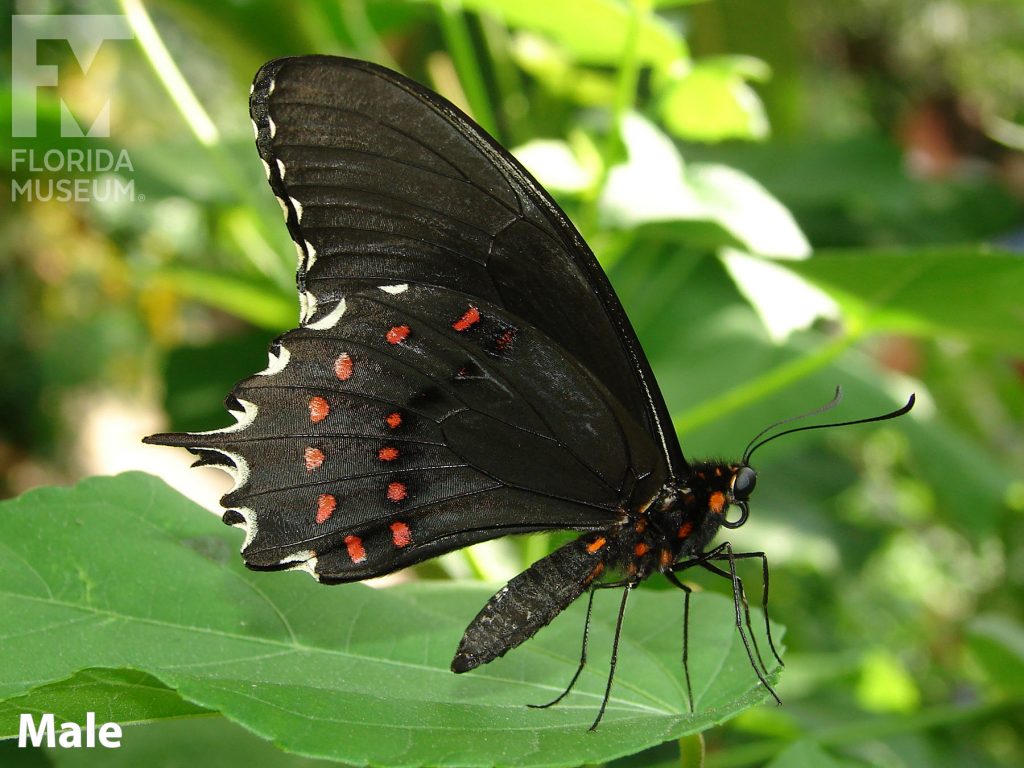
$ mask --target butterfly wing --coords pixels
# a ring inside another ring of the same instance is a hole
[[[237,384],[227,402],[238,423],[210,433],[154,435],[147,441],[189,447],[205,462],[236,473],[236,488],[224,498],[225,520],[248,530],[242,554],[256,568],[304,567],[325,581],[353,581],[379,575],[474,542],[511,533],[560,528],[594,531],[621,519],[623,506],[638,494],[648,498],[671,474],[663,403],[623,312],[593,257],[554,204],[512,159],[451,105],[392,72],[361,62],[321,57],[272,61],[257,74],[251,104],[259,151],[298,248],[302,325],[275,341],[268,369]]]
[[[529,321],[575,356],[655,439],[670,466],[683,470],[686,466],[662,397],[639,342],[611,286],[588,246],[554,201],[521,164],[452,104],[404,76],[367,62],[324,56],[278,59],[263,66],[256,76],[250,104],[257,146],[299,252],[298,284],[309,321],[330,310],[331,300],[346,293],[354,279],[442,285],[486,299]]]

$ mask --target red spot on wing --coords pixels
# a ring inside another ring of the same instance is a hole
[[[645,543],[640,541],[635,547],[634,552],[637,557],[643,557],[649,550],[649,546]]]
[[[390,429],[395,429],[401,426],[403,420],[402,415],[398,412],[393,412],[388,415],[385,420]]]
[[[336,508],[337,504],[335,497],[329,494],[320,494],[317,500],[317,507],[315,520],[317,524],[322,524],[328,520],[333,514]]]
[[[410,335],[410,327],[405,324],[393,327],[385,334],[386,341],[393,345],[403,342]]]
[[[390,446],[381,448],[378,452],[378,458],[383,461],[392,461],[398,458],[399,454],[398,449]]]
[[[411,532],[409,527],[405,522],[396,521],[389,526],[392,532],[392,539],[395,546],[401,548],[406,546],[411,543]]]
[[[480,320],[480,314],[478,309],[471,305],[468,310],[456,321],[452,324],[452,328],[459,332],[463,332],[469,329]]]
[[[495,340],[495,346],[498,352],[505,352],[508,346],[511,344],[515,337],[515,330],[511,328],[508,328],[501,333]]]
[[[345,537],[344,542],[346,546],[349,557],[353,563],[359,563],[364,562],[367,558],[366,552],[363,546],[362,541],[358,536],[350,535]]]
[[[407,497],[408,493],[406,485],[400,482],[391,482],[388,486],[386,492],[386,496],[389,501],[396,502],[402,501]]]
[[[684,539],[688,537],[692,531],[693,527],[693,523],[691,521],[687,521],[682,524],[678,530],[677,534],[677,538]]]
[[[324,397],[316,396],[309,400],[309,406],[310,419],[312,423],[318,423],[326,418],[330,411],[330,407],[328,402]]]
[[[334,371],[337,378],[342,381],[346,381],[351,378],[353,371],[353,361],[348,353],[342,353],[336,360],[334,364]]]
[[[304,460],[307,471],[311,471],[320,467],[324,461],[325,457],[323,452],[317,448],[307,447],[304,452]]]

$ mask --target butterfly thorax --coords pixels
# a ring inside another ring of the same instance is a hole
[[[692,465],[692,475],[683,483],[666,483],[652,500],[637,508],[612,530],[591,534],[588,538],[589,546],[596,553],[601,549],[607,566],[621,572],[628,581],[641,581],[656,572],[669,570],[674,564],[704,551],[726,521],[730,505],[746,501],[746,493],[736,494],[736,478],[745,465],[718,461],[707,461]]]

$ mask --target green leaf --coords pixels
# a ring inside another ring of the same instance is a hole
[[[667,129],[677,137],[685,140],[711,142],[733,139],[763,139],[769,135],[769,124],[760,98],[746,81],[767,79],[769,68],[756,58],[738,57],[720,57],[697,62],[682,75],[674,79],[665,89],[658,103],[658,111]]]
[[[830,293],[851,313],[861,316],[873,330],[959,337],[987,346],[1019,351],[1024,349],[1024,306],[1019,299],[1024,293],[1024,260],[1015,254],[1000,252],[984,246],[966,246],[961,248],[900,250],[880,249],[821,252],[808,261],[787,263],[787,267]]]
[[[447,669],[461,631],[490,594],[481,585],[419,584],[379,591],[355,584],[328,590],[300,573],[268,575],[246,572],[235,552],[240,535],[154,478],[136,473],[112,478],[94,478],[69,489],[43,488],[3,504],[0,514],[0,622],[4,652],[0,657],[0,700],[20,696],[91,667],[130,668],[144,671],[197,707],[217,711],[289,751],[350,762],[383,765],[573,765],[610,760],[719,723],[763,699],[733,626],[731,601],[711,595],[697,595],[691,609],[690,665],[698,713],[688,714],[680,664],[681,599],[676,592],[640,590],[631,603],[619,651],[619,669],[605,721],[596,733],[587,732],[603,692],[616,598],[599,594],[593,626],[590,665],[567,702],[542,712],[523,705],[550,700],[570,678],[576,665],[584,605],[575,605],[535,639],[482,670],[456,676]],[[11,733],[12,721],[4,716],[0,733]]]
[[[752,178],[727,166],[714,164],[686,164],[672,140],[652,123],[637,115],[628,115],[624,121],[623,135],[628,151],[628,161],[612,169],[601,200],[602,213],[612,225],[629,228],[654,222],[681,221],[709,221],[718,225],[749,252],[774,256],[805,257],[810,247],[789,212]]]
[[[969,646],[974,657],[985,671],[992,685],[1007,694],[1019,697],[1024,695],[1024,626],[1016,617],[994,614],[988,614],[977,617],[971,621],[969,628]]]
[[[827,753],[814,743],[806,741],[798,741],[785,749],[768,764],[767,768],[840,768],[840,764]]]
[[[270,742],[265,741],[222,717],[206,716],[184,720],[170,720],[124,729],[120,747],[115,750],[34,750],[53,755],[57,768],[138,768],[145,765],[154,768],[180,768],[184,766],[217,767],[254,766],[261,768],[344,768],[338,762],[312,759],[283,752]],[[0,752],[0,763],[8,768],[8,763],[2,761],[4,756]]]
[[[182,295],[202,302],[243,319],[257,326],[277,332],[294,326],[297,321],[298,307],[294,299],[285,295],[277,286],[265,281],[256,281],[228,274],[182,268],[162,270],[157,277]]]
[[[22,695],[0,702],[0,739],[18,736],[17,725],[21,713],[30,713],[36,716],[46,713],[53,713],[57,722],[69,722],[84,723],[86,712],[95,712],[97,722],[117,722],[123,724],[141,723],[149,721],[206,714],[208,710],[183,700],[178,694],[150,675],[137,670],[121,669],[84,669],[67,679],[42,686]]]
[[[562,0],[554,4],[548,0],[461,0],[461,5],[468,10],[493,12],[511,27],[540,33],[558,43],[579,63],[617,65],[627,45],[631,11],[627,4],[616,0]],[[636,50],[644,63],[664,65],[687,55],[684,40],[667,22],[652,14],[646,14],[640,17]],[[442,5],[440,0],[429,0]]]

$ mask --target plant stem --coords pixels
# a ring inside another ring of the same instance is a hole
[[[476,122],[497,139],[497,121],[489,99],[486,85],[481,76],[480,68],[461,4],[458,0],[445,0],[439,5],[442,30],[448,50]]]
[[[588,198],[579,216],[581,229],[584,233],[593,232],[598,226],[598,203],[611,169],[620,157],[623,145],[621,130],[623,119],[635,103],[639,73],[638,41],[641,22],[651,11],[651,0],[632,0],[627,31],[618,69],[614,99],[611,105],[610,122],[601,153],[602,159],[600,172],[589,193]]]
[[[862,336],[858,332],[847,330],[844,334],[809,354],[784,363],[760,376],[747,381],[693,407],[673,416],[673,423],[678,433],[683,434],[715,420],[727,413],[738,410],[790,385],[822,368],[852,346]]]
[[[262,207],[250,184],[246,183],[235,164],[224,150],[220,133],[176,64],[141,0],[119,0],[130,26],[135,34],[140,50],[198,142],[207,152],[212,164],[211,173],[223,179],[239,199],[245,201],[248,214]],[[291,286],[293,278],[291,266],[279,259],[268,265],[265,260],[255,259],[243,248],[238,251],[250,265],[282,286]],[[258,230],[263,231],[263,225],[257,220],[254,224]],[[264,241],[273,242],[264,231]]]

